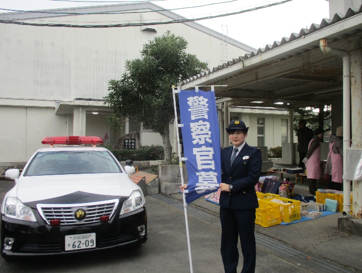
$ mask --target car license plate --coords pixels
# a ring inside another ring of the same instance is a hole
[[[83,234],[69,235],[65,236],[65,251],[73,251],[85,249],[95,248],[96,246],[96,234],[94,233],[89,233],[87,234]]]

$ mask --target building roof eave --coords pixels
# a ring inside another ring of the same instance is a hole
[[[204,75],[196,75],[188,79],[184,79],[180,84],[183,89],[189,89],[195,86],[202,85],[210,85],[223,79],[239,73],[243,70],[252,68],[258,65],[262,65],[271,61],[281,59],[301,51],[311,49],[319,46],[320,39],[333,39],[339,37],[344,33],[351,32],[362,29],[362,14],[360,11],[353,15],[349,14],[350,16],[342,20],[333,19],[332,21],[324,19],[320,26],[307,34],[304,31],[297,34],[292,33],[289,38],[285,38],[283,42],[275,43],[271,46],[267,46],[263,49],[260,48],[257,52],[253,52],[245,55],[214,68],[210,71],[204,73]]]

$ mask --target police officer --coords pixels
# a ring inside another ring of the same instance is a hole
[[[225,271],[227,273],[236,272],[239,259],[239,255],[237,246],[238,242],[238,237],[240,237],[241,246],[243,257],[243,266],[242,273],[246,273],[255,272],[256,259],[255,226],[255,211],[258,206],[258,202],[254,186],[258,181],[261,173],[262,163],[261,150],[250,146],[245,141],[249,129],[242,120],[233,120],[226,129],[232,146],[221,150],[222,177],[220,200],[220,217],[222,230],[221,247],[221,253]]]

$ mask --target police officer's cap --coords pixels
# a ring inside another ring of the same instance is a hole
[[[250,127],[246,127],[245,123],[243,121],[239,120],[233,120],[226,129],[227,133],[232,132],[236,130],[241,130],[245,132],[247,132],[249,128]]]

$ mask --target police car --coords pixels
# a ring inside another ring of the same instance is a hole
[[[18,169],[8,169],[4,177],[15,180],[15,186],[5,195],[1,209],[1,237],[0,248],[1,254],[5,259],[14,256],[53,255],[78,252],[91,251],[134,244],[139,245],[147,241],[147,216],[144,196],[140,187],[129,179],[128,175],[111,152],[105,148],[95,146],[104,142],[100,137],[84,137],[71,136],[67,137],[46,137],[41,143],[50,145],[50,147],[39,149],[30,159],[21,173]]]

